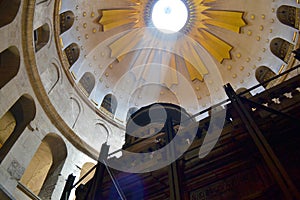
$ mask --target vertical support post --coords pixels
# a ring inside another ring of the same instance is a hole
[[[99,158],[94,176],[92,182],[92,183],[88,190],[86,199],[91,199],[95,200],[98,199],[102,199],[102,186],[104,175],[105,167],[104,163],[103,163],[99,161],[107,160],[109,149],[109,145],[106,144],[108,143],[104,143],[101,147]]]
[[[176,160],[168,166],[169,185],[170,195],[170,199],[175,200],[180,200],[182,196],[181,191],[180,179],[179,172],[179,164],[177,160]],[[173,125],[172,120],[170,117],[167,117],[167,122],[166,120],[165,128],[167,136],[167,142],[169,143],[173,138],[175,134],[174,133]],[[174,158],[175,149],[174,145],[170,145],[169,152],[172,158],[173,156]]]
[[[291,200],[296,199],[300,199],[300,194],[285,170],[269,144],[266,140],[259,128],[237,94],[234,91],[230,84],[226,84],[224,88],[233,106],[238,113],[248,132],[252,138],[255,144],[262,156],[267,166],[270,170],[275,179],[282,191],[286,199]]]
[[[72,189],[72,187],[76,177],[74,176],[72,175],[74,174],[69,174],[68,178],[67,180],[62,194],[60,200],[68,200]]]
[[[120,198],[122,199],[120,200],[126,200],[126,197],[121,188],[116,178],[112,172],[110,170],[105,161],[104,160],[104,164],[107,170],[108,174],[109,174],[112,181],[114,185],[116,190],[117,190],[117,194],[118,193]]]

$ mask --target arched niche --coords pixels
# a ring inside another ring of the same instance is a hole
[[[34,38],[35,52],[37,52],[41,49],[48,43],[50,36],[50,28],[48,24],[47,23],[34,30]]]
[[[95,85],[95,78],[93,74],[89,72],[86,72],[81,78],[79,81],[79,86],[82,88],[85,95],[88,96],[90,95]]]
[[[80,179],[90,171],[88,170],[91,170],[95,165],[94,163],[88,162],[86,163],[82,166],[80,173],[80,175],[79,179]],[[81,182],[81,184],[85,184],[94,176],[95,170],[95,169],[85,177]]]
[[[137,107],[133,107],[129,109],[127,113],[126,121],[128,121],[128,120],[131,116],[131,115],[137,111],[139,109]]]
[[[79,46],[75,43],[70,44],[68,47],[66,47],[64,51],[67,57],[69,64],[70,68],[78,59],[80,54],[80,50]]]
[[[286,5],[281,5],[277,10],[277,17],[280,22],[286,25],[294,28],[298,28],[299,26],[296,19],[297,19],[297,8],[295,7],[290,6]]]
[[[49,95],[58,83],[60,79],[61,80],[59,67],[54,63],[51,63],[46,69],[46,71],[42,74],[41,79],[42,77],[44,87]]]
[[[16,76],[19,70],[20,64],[20,56],[19,51],[16,46],[12,46],[8,48],[0,53],[0,89],[6,85],[12,78]]]
[[[75,19],[73,12],[71,11],[67,11],[60,14],[60,34],[64,33],[65,32],[71,28],[74,22],[74,17]]]
[[[11,112],[9,111],[8,110],[0,119],[0,150],[9,137],[13,132],[16,126],[16,122],[15,118]]]
[[[74,128],[77,122],[82,111],[82,108],[80,102],[77,98],[72,96],[71,98],[70,96],[71,104],[71,109],[72,107],[71,112],[70,118],[71,120],[72,128]]]
[[[12,117],[15,119],[16,125],[13,130],[8,133],[4,133],[5,135],[9,135],[5,140],[5,141],[0,149],[0,164],[18,139],[26,127],[34,118],[36,113],[36,109],[34,101],[29,95],[22,95],[17,101],[9,110],[8,112],[11,113]],[[4,117],[8,117],[5,114]]]
[[[281,38],[275,38],[271,41],[270,45],[270,49],[271,51],[275,56],[279,58],[283,61],[287,63],[290,55],[294,47],[294,45],[285,40]]]
[[[247,91],[247,89],[243,87],[242,88],[238,88],[236,91],[237,94],[239,94],[243,92]],[[249,91],[244,94],[242,96],[247,98],[251,98],[252,96],[252,95]]]
[[[15,18],[18,12],[20,6],[21,0],[1,0],[0,3],[0,28],[6,25],[7,25],[12,22]]]
[[[101,104],[101,107],[108,111],[109,112],[113,114],[115,114],[117,106],[117,100],[115,96],[111,94],[107,94],[104,98]]]
[[[265,66],[261,66],[256,69],[255,76],[258,82],[261,84],[265,81],[268,80],[276,75],[275,72],[274,72],[269,68]],[[266,84],[261,85],[265,88],[267,87],[268,83],[264,83]]]
[[[67,155],[67,149],[65,144],[61,137],[53,133],[50,133],[45,136],[25,171],[20,181],[22,183],[30,190],[37,195],[42,199],[48,199],[50,200],[54,189],[56,185],[61,171]]]

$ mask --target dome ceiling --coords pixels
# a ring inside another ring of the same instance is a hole
[[[255,76],[256,69],[262,66],[267,66],[276,74],[288,67],[288,62],[291,58],[289,49],[293,49],[298,39],[298,30],[283,24],[278,18],[278,9],[282,7],[282,2],[274,0],[258,0],[254,3],[249,0],[182,0],[188,11],[188,21],[178,33],[167,34],[160,31],[153,26],[152,17],[152,10],[156,2],[151,0],[118,0],[114,1],[102,0],[78,1],[62,0],[59,10],[60,16],[59,50],[66,56],[65,68],[72,78],[70,80],[78,85],[88,102],[105,113],[101,105],[107,94],[112,94],[117,100],[118,105],[113,116],[109,116],[122,123],[126,123],[126,113],[132,107],[138,108],[156,102],[165,102],[183,105],[181,101],[186,101],[186,110],[193,114],[225,98],[222,85],[230,81],[234,88],[248,88],[258,83]],[[287,52],[282,58],[272,52],[271,47],[274,41],[279,38],[287,43]],[[289,0],[284,3],[293,7],[299,7],[295,1]]]

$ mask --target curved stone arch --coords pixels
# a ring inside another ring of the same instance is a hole
[[[25,129],[30,122],[34,120],[36,113],[36,108],[35,103],[32,97],[28,94],[24,94],[15,102],[9,110],[9,111],[13,116],[16,122],[16,126],[15,126],[13,131],[10,134],[4,143],[0,150],[0,163],[1,163],[8,153]]]
[[[39,27],[38,28],[34,30],[34,42],[35,52],[38,52],[40,50],[49,43],[50,37],[50,27],[48,23],[45,23]]]
[[[40,192],[39,195],[42,199],[51,199],[51,196],[58,180],[58,178],[63,167],[68,153],[67,147],[63,139],[58,135],[54,133],[48,133],[43,140],[47,142],[48,143],[52,153],[53,157],[53,163],[47,175],[46,179]]]
[[[20,9],[21,0],[3,0],[1,1],[0,12],[0,28],[1,28],[13,22],[17,14],[19,9]]]
[[[60,76],[60,80],[59,78],[61,85],[63,82],[63,73],[60,61],[58,60],[56,59],[58,58],[53,58],[49,61],[52,63],[57,66]]]
[[[276,75],[276,73],[268,67],[266,66],[261,66],[257,68],[255,72],[255,76],[257,81],[265,88],[267,87],[269,83],[261,84],[265,81],[268,80]]]
[[[53,0],[38,0],[40,1],[36,1],[36,5],[41,5],[39,4],[48,3],[46,5],[48,6],[51,2]]]
[[[46,18],[45,23],[47,23],[49,27],[49,40],[47,44],[46,43],[48,50],[51,46],[53,41],[54,41],[54,37],[53,36],[54,32],[52,28],[53,27],[52,24],[53,26],[52,22],[53,23],[51,19],[50,18]]]
[[[80,102],[76,97],[72,96],[71,95],[70,100],[71,100],[75,102],[75,103],[78,107],[78,115],[77,113],[74,121],[72,124],[72,128],[73,130],[78,120],[80,115],[82,112],[82,106]]]
[[[47,92],[48,96],[49,95],[58,83],[61,78],[61,74],[59,68],[55,63],[51,62],[51,64],[49,64],[49,68],[51,68],[51,67],[55,69],[56,75],[56,80],[53,81],[53,83],[49,88]]]
[[[284,62],[287,63],[288,63],[288,61],[293,49],[294,49],[294,45],[287,41],[281,38],[275,38],[271,41],[270,45],[270,49],[273,54]]]
[[[239,88],[236,90],[237,95],[238,94],[239,94],[243,92],[247,91],[247,88],[243,87]],[[248,92],[243,95],[241,96],[248,98],[252,97],[253,95],[249,92]]]
[[[75,146],[81,151],[85,153],[93,159],[97,159],[98,155],[93,147],[83,140],[73,131],[69,125],[69,123],[65,122],[55,108],[45,90],[42,83],[35,58],[34,40],[33,31],[32,31],[34,15],[35,1],[24,1],[23,6],[29,12],[25,12],[21,20],[23,24],[28,24],[22,30],[22,34],[24,39],[22,42],[23,48],[28,51],[23,51],[24,57],[29,58],[24,60],[25,66],[29,79],[30,83],[32,84],[32,88],[36,96],[44,110],[48,110],[47,114],[52,123],[64,136],[67,140]],[[58,15],[59,2],[54,0],[54,5],[56,9],[54,9],[54,16],[56,19]],[[58,49],[60,56],[64,56],[63,55],[62,49]],[[55,33],[57,33],[56,25],[54,24]],[[59,41],[57,37],[55,37],[55,41],[58,43]]]
[[[67,58],[69,64],[69,68],[71,68],[71,67],[78,59],[80,55],[80,50],[79,45],[75,43],[72,43],[64,49],[64,52]]]
[[[75,17],[73,12],[70,10],[64,12],[59,15],[60,21],[60,34],[62,34],[67,31],[73,26]]]
[[[85,72],[83,76],[80,79],[78,83],[78,87],[79,85],[85,95],[87,96],[91,96],[90,95],[92,91],[95,87],[96,80],[95,79],[94,75],[90,72]]]
[[[116,112],[118,104],[117,99],[112,93],[108,93],[110,94],[106,94],[103,99],[101,103],[101,107],[108,111],[109,112],[114,115]]]
[[[80,179],[90,170],[95,166],[95,163],[89,162],[87,162],[82,165],[80,173],[79,178]],[[91,178],[93,178],[95,172],[95,168],[91,173],[86,176],[80,183],[82,184],[86,184]]]
[[[111,135],[112,131],[109,126],[106,125],[105,122],[102,121],[102,120],[98,120],[100,121],[95,124],[96,126],[100,126],[104,128],[106,131],[106,142],[107,142],[110,135]]]
[[[281,23],[296,29],[300,28],[299,27],[299,23],[297,23],[297,10],[298,8],[292,6],[286,5],[281,5],[277,10],[276,14],[278,19]]]
[[[64,141],[58,134],[52,133],[48,133],[42,140],[39,146],[31,160],[20,181],[25,185],[37,195],[43,199],[51,199],[52,194],[54,190],[68,153],[67,151],[67,147]]]
[[[13,132],[16,126],[16,120],[13,114],[9,111],[8,111],[1,117],[0,118],[0,150],[1,148]]]

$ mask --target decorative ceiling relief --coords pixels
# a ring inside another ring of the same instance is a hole
[[[222,93],[224,84],[230,83],[235,91],[241,88],[249,88],[259,83],[255,75],[260,66],[265,66],[269,68],[276,74],[283,72],[291,66],[293,58],[291,52],[298,47],[299,35],[297,19],[299,6],[296,2],[281,2],[270,0],[258,0],[255,4],[250,0],[120,0],[111,1],[105,0],[75,1],[71,0],[61,0],[59,24],[59,28],[67,29],[63,32],[59,29],[57,37],[58,45],[63,52],[63,65],[68,75],[69,80],[76,85],[86,102],[98,112],[114,120],[126,122],[126,113],[132,107],[140,108],[155,102],[164,102],[178,104],[186,109],[189,113],[193,114],[214,104],[213,100],[220,101],[227,97]],[[106,115],[101,106],[104,98],[108,94],[114,95],[118,101],[118,106],[114,115]],[[86,72],[91,73],[94,77],[86,91],[80,90],[82,85],[80,81]],[[281,45],[283,49],[281,55],[272,50],[274,45],[281,46],[277,39],[282,39],[292,45]],[[142,87],[148,84],[155,84],[159,86],[155,94],[149,92],[149,87]],[[195,96],[193,102],[185,87],[190,87],[191,91]],[[131,95],[142,89],[146,91],[141,91],[141,95],[135,96]],[[172,95],[177,96],[180,101],[173,101]],[[254,93],[262,91],[264,87],[260,87]],[[195,102],[198,107],[190,105]],[[183,106],[183,100],[188,102]]]
[[[163,64],[171,67],[170,75],[168,79],[164,77],[161,81],[168,87],[178,83],[177,76],[178,68],[186,68],[192,82],[197,79],[203,82],[203,76],[208,73],[208,66],[204,66],[201,58],[195,46],[200,45],[220,64],[225,59],[231,59],[230,51],[234,48],[229,41],[225,41],[219,36],[212,33],[210,27],[214,26],[234,32],[239,33],[241,28],[247,24],[243,18],[243,12],[213,9],[219,3],[214,0],[189,0],[183,1],[188,11],[188,18],[183,28],[177,33],[169,34],[163,33],[156,29],[152,21],[153,7],[157,1],[139,0],[127,0],[127,6],[118,8],[106,9],[101,10],[101,16],[99,22],[102,26],[102,31],[106,32],[119,27],[126,27],[129,31],[119,38],[112,42],[110,46],[112,58],[116,58],[118,62],[122,61],[128,52],[139,49],[139,47],[156,46],[157,48],[148,52],[147,61],[144,60],[144,64],[149,63]],[[138,53],[132,61],[131,67],[134,67],[139,59]],[[139,74],[137,78],[143,78],[149,70],[146,66],[144,72]],[[171,5],[164,8],[166,15],[173,10]],[[182,58],[185,62],[179,62]],[[191,39],[187,41],[187,37]],[[180,52],[178,54],[173,52]]]

